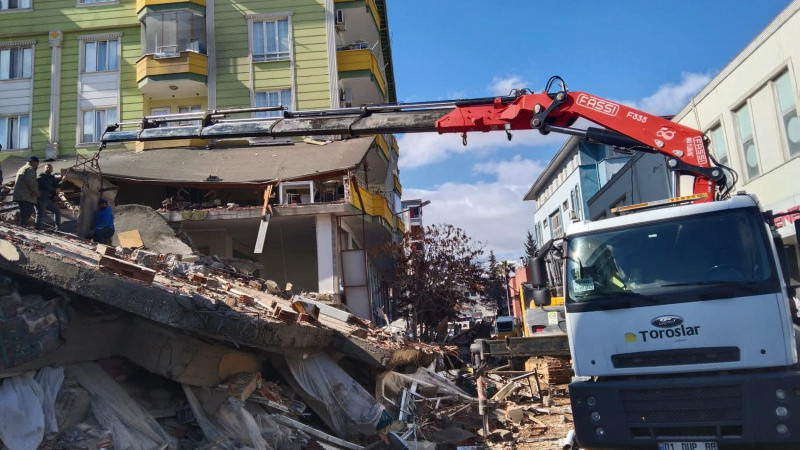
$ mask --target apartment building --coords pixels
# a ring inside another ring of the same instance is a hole
[[[43,159],[69,160],[94,153],[107,124],[139,122],[143,116],[163,116],[203,111],[255,107],[283,107],[294,111],[396,101],[385,0],[3,0],[0,4],[0,143],[7,182],[14,166],[32,153]],[[388,302],[383,278],[391,264],[368,252],[398,233],[401,189],[397,167],[398,143],[390,134],[372,138],[342,139],[253,139],[211,142],[197,139],[108,146],[99,160],[105,181],[116,187],[116,203],[139,203],[161,208],[170,205],[161,215],[190,237],[199,250],[225,258],[247,259],[262,265],[261,277],[294,284],[295,289],[330,294],[367,319]],[[276,180],[274,211],[264,248],[257,254],[254,248],[265,187]],[[277,110],[251,113],[256,116],[280,115]],[[193,211],[174,210],[175,205],[189,205]],[[199,117],[191,116],[181,123],[192,124]]]

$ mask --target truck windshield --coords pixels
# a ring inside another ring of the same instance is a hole
[[[777,281],[765,230],[758,209],[748,208],[690,216],[571,237],[568,242],[565,276],[567,302],[572,304],[616,299],[673,302],[758,294],[777,291]],[[693,291],[701,296],[686,295]],[[735,289],[720,289],[730,285]],[[719,293],[721,297],[713,297],[714,293]],[[736,292],[727,295],[723,291]]]
[[[514,323],[512,319],[503,320],[497,319],[496,324],[497,331],[502,332],[509,332],[513,330]]]

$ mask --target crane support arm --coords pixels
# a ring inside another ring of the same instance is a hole
[[[549,93],[554,76],[544,92],[535,94],[524,91],[521,95],[461,100],[365,106],[353,108],[301,111],[288,111],[281,107],[248,108],[146,117],[140,122],[116,124],[108,127],[102,138],[101,149],[108,143],[131,141],[147,141],[196,138],[213,139],[260,137],[286,137],[324,135],[358,136],[395,133],[437,132],[462,134],[466,145],[466,133],[477,132],[505,131],[510,139],[512,130],[538,130],[543,134],[554,132],[579,136],[590,142],[596,142],[631,151],[641,151],[665,154],[669,169],[694,176],[694,194],[706,194],[706,201],[714,200],[717,184],[724,185],[725,175],[719,167],[712,167],[702,132],[657,116],[583,92],[568,92],[562,80],[562,90]],[[580,118],[596,123],[604,128],[589,127],[585,130],[570,127]],[[198,126],[171,126],[175,122],[200,119],[203,124]],[[256,114],[277,111],[282,115],[277,117],[252,117]],[[126,125],[136,125],[138,129],[122,130]]]

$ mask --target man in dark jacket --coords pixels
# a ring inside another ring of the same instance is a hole
[[[27,159],[27,163],[19,169],[17,173],[14,187],[13,200],[18,203],[20,211],[20,225],[27,226],[28,219],[31,217],[38,202],[39,195],[36,172],[39,164],[39,159],[35,156],[31,156]]]
[[[41,229],[44,217],[47,210],[53,212],[56,228],[60,230],[61,222],[61,212],[56,202],[60,181],[53,173],[53,166],[50,164],[45,164],[43,172],[39,174],[37,178],[39,194],[37,210],[36,229]]]

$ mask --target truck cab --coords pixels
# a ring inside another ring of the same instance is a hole
[[[800,429],[800,415],[788,413],[800,410],[800,375],[789,301],[769,227],[754,198],[740,194],[728,200],[645,211],[591,223],[576,223],[568,229],[565,245],[564,279],[567,326],[575,373],[589,380],[572,382],[570,389],[578,442],[590,448],[713,448],[750,444],[796,447],[799,439],[789,431]]]

